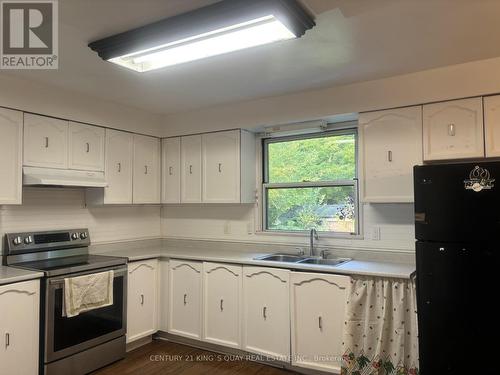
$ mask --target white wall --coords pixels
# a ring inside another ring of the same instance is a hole
[[[3,234],[9,232],[36,231],[77,228],[89,228],[92,243],[110,242],[146,238],[157,238],[161,236],[160,223],[160,206],[127,206],[86,208],[83,189],[41,188],[25,188],[23,195],[23,206],[0,206],[0,234],[3,239]]]
[[[162,233],[164,237],[177,238],[251,242],[271,242],[283,244],[293,244],[299,246],[308,246],[308,236],[284,236],[254,232],[259,211],[254,205],[167,205],[162,208]],[[330,245],[343,248],[389,250],[414,251],[414,239],[413,204],[386,204],[370,205],[366,204],[363,208],[363,225],[366,236],[360,239],[337,239],[320,236],[319,245]],[[371,240],[370,236],[373,226],[380,227],[380,240]]]
[[[500,58],[496,58],[440,68],[382,79],[281,96],[260,99],[170,115],[164,118],[165,125],[163,135],[168,136],[234,128],[252,128],[270,125],[312,120],[336,115],[405,106],[464,97],[500,93]]]
[[[33,81],[0,74],[0,106],[21,110],[87,123],[130,131],[157,136],[162,134],[162,117],[144,111],[86,95],[38,83]]]

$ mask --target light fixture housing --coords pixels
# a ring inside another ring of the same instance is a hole
[[[143,72],[205,58],[283,40],[301,37],[308,30],[315,26],[314,18],[295,0],[224,0],[217,3],[112,36],[90,43],[89,47],[103,59],[139,72]]]

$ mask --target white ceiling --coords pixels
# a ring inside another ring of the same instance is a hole
[[[316,16],[317,26],[300,39],[288,41],[141,74],[105,62],[87,47],[88,42],[215,2],[211,0],[60,0],[60,68],[56,71],[4,71],[0,74],[10,74],[39,81],[161,114],[180,112],[227,103],[379,78],[464,62],[500,56],[500,21],[500,0],[301,0]]]

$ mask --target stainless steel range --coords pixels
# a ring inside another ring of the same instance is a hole
[[[5,247],[4,264],[9,266],[44,272],[41,284],[40,339],[40,374],[51,375],[78,375],[85,374],[125,357],[126,310],[127,280],[126,259],[89,254],[88,249],[90,242],[88,228],[71,230],[43,232],[11,233],[5,235]],[[64,308],[64,296],[65,278],[69,278],[102,272],[113,270],[113,305],[94,309],[70,318],[66,316]]]

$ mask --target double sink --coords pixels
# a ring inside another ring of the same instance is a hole
[[[336,266],[345,263],[353,259],[348,258],[330,258],[308,257],[298,255],[284,254],[272,254],[268,255],[262,256],[253,259],[258,260],[290,263],[305,264],[323,265],[330,266]]]

